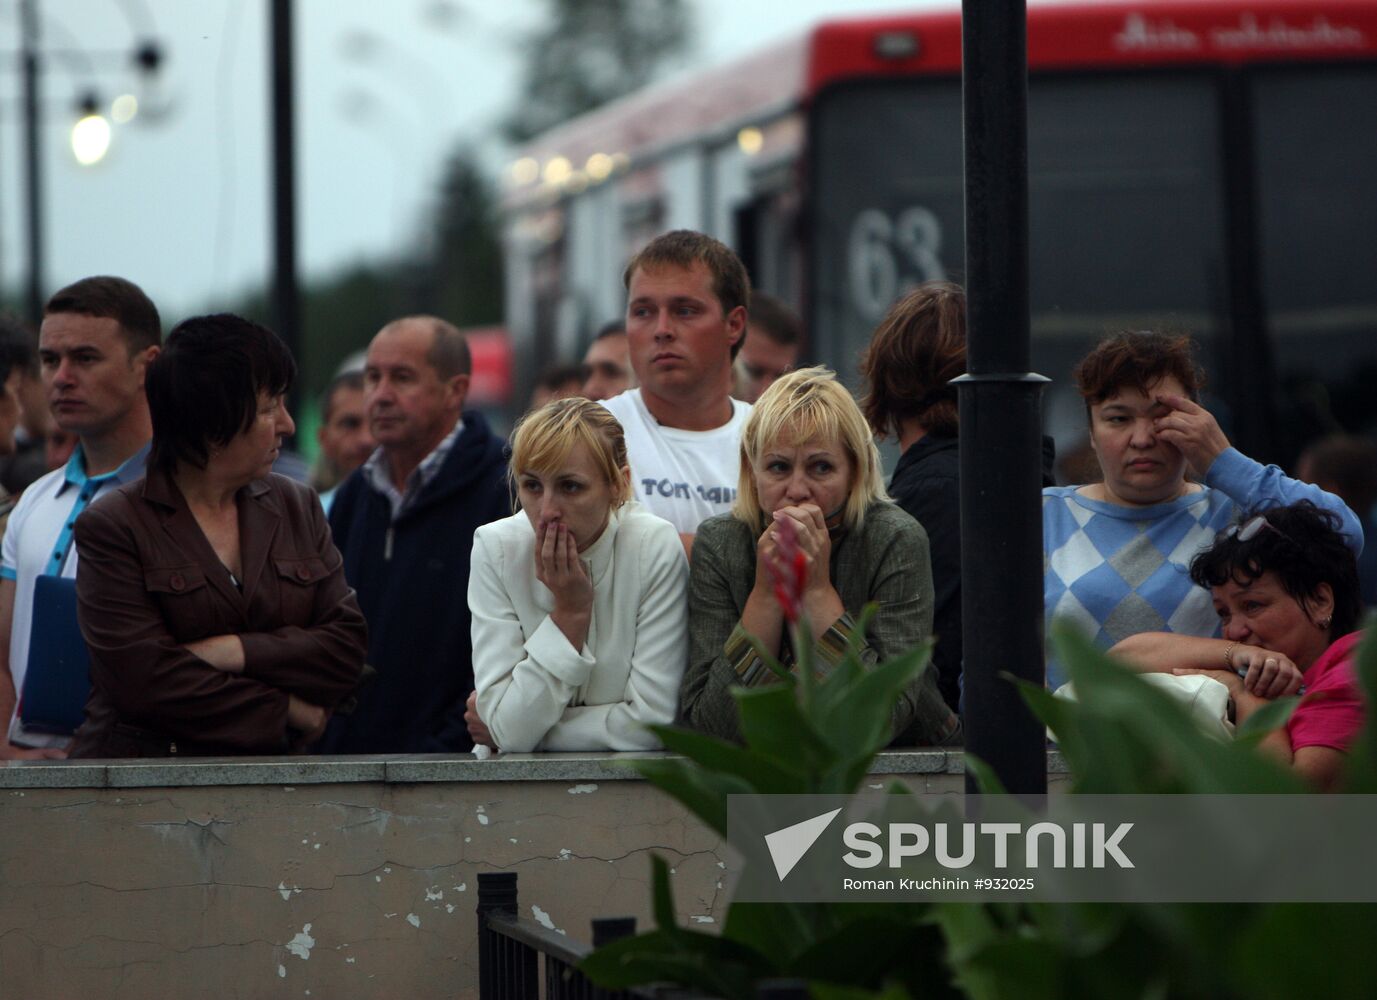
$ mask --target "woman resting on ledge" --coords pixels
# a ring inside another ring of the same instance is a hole
[[[927,535],[920,524],[885,497],[878,454],[866,421],[851,395],[825,367],[793,371],[773,383],[760,398],[742,430],[739,488],[733,511],[702,523],[694,545],[689,587],[690,659],[681,694],[681,715],[690,727],[728,739],[739,739],[739,719],[732,688],[778,682],[747,638],[753,635],[787,667],[794,667],[794,654],[767,567],[778,562],[778,533],[787,522],[808,565],[801,607],[812,631],[815,670],[824,673],[839,661],[865,604],[879,604],[859,647],[865,664],[882,663],[911,649],[932,635],[933,593]],[[902,692],[893,712],[893,733],[901,742],[934,745],[960,743],[961,723],[939,694],[935,670],[928,668]]]
[[[1269,733],[1260,746],[1322,789],[1332,786],[1365,717],[1354,669],[1361,605],[1356,560],[1342,533],[1338,516],[1304,501],[1247,517],[1219,535],[1212,547],[1196,556],[1190,568],[1193,582],[1210,590],[1222,627],[1222,638],[1201,638],[1172,633],[1141,633],[1122,640],[1109,651],[1142,670],[1210,676],[1229,688],[1239,724],[1279,693],[1293,693],[1297,674],[1304,685],[1304,696],[1286,726]]]
[[[366,627],[314,491],[271,472],[283,438],[295,430],[283,400],[296,372],[292,357],[275,333],[235,315],[190,318],[174,329],[147,371],[146,388],[153,432],[146,476],[98,500],[76,521],[75,538],[81,561],[77,584],[79,624],[90,651],[92,690],[70,757],[154,757],[284,753],[301,750],[320,736],[332,711],[353,692],[364,668]]]
[[[522,510],[475,532],[468,598],[471,612],[475,689],[466,717],[473,742],[506,751],[622,751],[656,749],[661,745],[646,725],[672,723],[686,653],[685,555],[675,528],[630,499],[630,476],[622,427],[607,409],[582,397],[557,400],[525,416],[512,435],[510,467]]]

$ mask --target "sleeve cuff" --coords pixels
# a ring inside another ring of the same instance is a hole
[[[17,581],[17,573],[15,569],[7,565],[5,566],[0,566],[0,579],[4,579],[12,581]]]
[[[547,616],[525,642],[524,647],[531,660],[543,670],[562,682],[576,688],[586,684],[596,659],[585,648],[577,651],[552,618]]]
[[[724,654],[728,663],[736,674],[741,684],[748,687],[754,687],[769,683],[776,679],[774,673],[759,657],[749,635],[738,622],[724,646]]]
[[[818,640],[815,646],[817,657],[814,673],[821,678],[826,676],[844,660],[852,636],[855,632],[856,624],[848,612],[839,617]]]

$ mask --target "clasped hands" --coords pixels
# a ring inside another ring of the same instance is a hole
[[[1212,677],[1224,684],[1235,698],[1244,693],[1263,699],[1269,700],[1296,693],[1302,687],[1302,672],[1290,658],[1276,651],[1236,643],[1229,651],[1229,669],[1175,668],[1172,672],[1177,675],[1203,675]]]
[[[798,550],[803,554],[805,567],[801,597],[802,611],[817,634],[821,634],[846,612],[830,580],[831,540],[823,511],[816,504],[806,503],[777,509],[757,543],[756,588],[766,593],[773,593],[774,583],[772,572],[781,579],[789,580],[795,576],[795,566],[781,554],[780,537],[781,527],[787,523],[792,526]]]

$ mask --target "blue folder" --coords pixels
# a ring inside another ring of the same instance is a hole
[[[78,625],[75,580],[46,575],[37,577],[35,584],[31,635],[27,667],[20,699],[19,718],[24,728],[32,732],[71,736],[84,720],[84,707],[91,690],[88,651]]]

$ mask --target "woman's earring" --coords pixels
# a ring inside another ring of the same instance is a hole
[[[1332,616],[1328,616],[1316,623],[1317,627],[1322,630],[1328,630],[1332,623]]]

